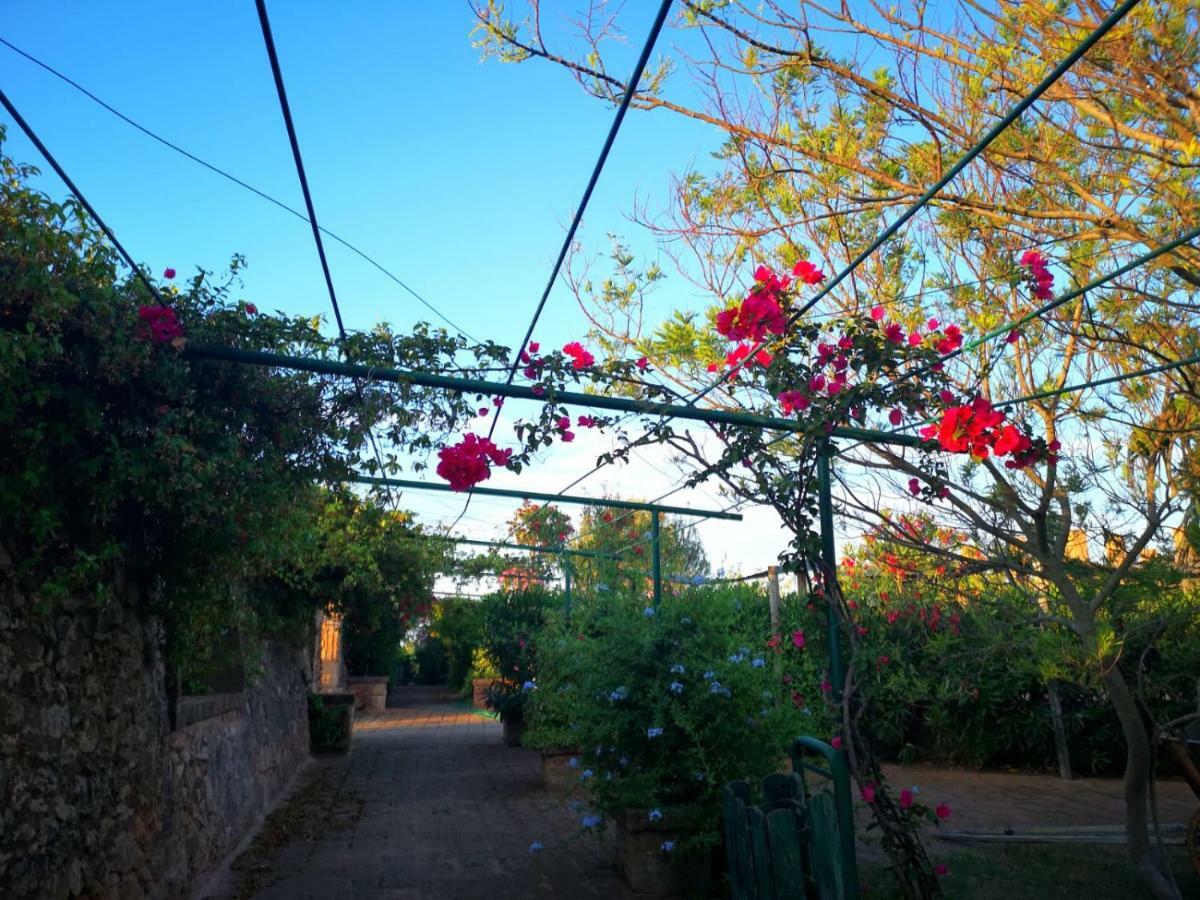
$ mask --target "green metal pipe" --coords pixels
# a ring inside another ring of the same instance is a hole
[[[711,423],[780,430],[801,433],[809,427],[804,423],[784,418],[694,407],[572,391],[561,391],[549,388],[539,395],[530,387],[483,380],[380,367],[330,360],[290,356],[246,349],[188,343],[183,352],[188,357],[216,360],[394,383],[409,384],[461,392],[529,400],[541,403],[558,403],[563,405],[692,420]],[[870,434],[872,440],[909,446],[920,440],[907,436],[850,428],[835,428],[831,436],[863,440]]]
[[[544,493],[531,491],[475,487],[464,493],[520,499],[542,500],[572,504],[622,509],[655,511],[673,515],[740,521],[744,518],[740,513],[733,513],[717,510],[700,510],[683,507],[667,506],[633,501],[600,499],[578,495]],[[455,492],[448,484],[404,479],[357,476],[346,480],[356,484],[390,486],[418,490]]]
[[[569,619],[571,611],[572,568],[570,559],[564,555],[561,563],[564,575],[564,614]]]
[[[652,566],[651,573],[653,581],[653,606],[657,609],[661,602],[662,596],[661,549],[661,538],[660,515],[659,510],[652,510],[651,515]]]
[[[616,560],[620,561],[624,559],[618,555],[592,551],[574,550],[555,547],[538,547],[505,542],[500,542],[438,536],[429,539],[442,540],[452,543],[488,547],[498,549],[509,549],[540,553],[566,554],[572,556]]]
[[[827,640],[831,683],[834,701],[840,704],[845,684],[845,671],[840,638],[840,624],[834,601],[836,586],[837,559],[834,538],[834,529],[831,484],[831,466],[829,449],[827,445],[818,451],[817,462],[819,517],[821,537],[821,556],[824,575],[822,582],[826,588]]]

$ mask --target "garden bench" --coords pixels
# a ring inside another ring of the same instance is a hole
[[[858,893],[851,796],[848,771],[844,759],[828,743],[803,736],[794,742],[791,752],[793,774],[772,774],[763,780],[761,802],[753,802],[749,783],[735,780],[723,788],[723,819],[731,894],[734,900],[856,900]],[[814,776],[822,784],[813,790],[808,780]],[[811,761],[814,756],[824,761],[822,766]]]

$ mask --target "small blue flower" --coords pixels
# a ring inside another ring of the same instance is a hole
[[[649,811],[648,816],[648,820],[652,822],[662,820],[662,813],[660,809],[654,808]]]
[[[712,670],[708,670],[703,673],[703,677],[706,681],[711,680],[715,677],[715,672]]]
[[[696,781],[702,782],[706,780],[706,773],[698,771],[693,773],[693,776]]]
[[[672,693],[677,695],[682,693],[684,689],[684,685],[680,682],[674,681],[669,685],[669,689]]]
[[[596,586],[598,591],[606,592],[609,590],[609,586],[605,583],[601,583]]]
[[[811,716],[812,712],[810,708],[806,707],[801,710],[802,714],[806,715],[807,716]]]
[[[765,661],[761,658],[754,658],[751,664],[753,668],[758,669],[765,667]]]
[[[659,727],[652,727],[647,729],[647,737],[651,739],[659,737],[663,734],[663,728]]]
[[[606,771],[604,774],[604,779],[607,781],[611,781],[615,775],[610,771]]]
[[[597,827],[601,824],[602,820],[601,816],[594,814],[588,814],[582,817],[581,822],[582,827],[586,829]]]
[[[773,698],[773,693],[769,690],[762,690],[762,699],[765,701],[771,701]]]
[[[739,653],[733,653],[728,658],[729,662],[736,664],[740,663],[744,657]]]
[[[675,674],[684,674],[686,670],[683,664],[676,663],[671,665],[669,669],[670,673]]]
[[[672,852],[675,848],[675,843],[672,841],[665,841],[661,843],[661,848],[663,852],[668,853]]]
[[[647,617],[652,617],[656,614],[654,607],[646,607],[643,612],[643,615]]]
[[[721,691],[722,695],[728,698],[732,696],[732,692],[730,688],[722,686]]]
[[[537,687],[533,680],[529,680],[524,682],[522,689],[524,691],[532,691]]]
[[[764,717],[764,718],[769,714],[769,710],[765,707],[760,709],[760,717]]]
[[[603,755],[604,751],[603,746],[598,745],[595,749],[595,755],[598,757]]]
[[[721,693],[723,689],[721,684],[717,681],[713,681],[710,686],[710,693],[716,694]]]
[[[707,579],[702,575],[697,574],[692,579],[692,584],[697,586],[706,584]]]
[[[680,619],[682,624],[690,625],[693,624],[693,620],[689,616],[685,616]]]
[[[532,854],[544,850],[544,846],[541,842],[535,841],[530,844],[529,851]]]
[[[578,768],[580,764],[580,761],[578,757],[570,757],[568,761],[568,766],[572,768]]]
[[[612,691],[609,695],[609,701],[616,702],[625,699],[628,694],[627,688],[621,686]]]
[[[593,777],[594,773],[592,769],[589,768],[584,770],[580,775],[580,781],[584,781],[592,777]]]
[[[618,764],[622,767],[627,766],[629,761],[627,756],[622,755],[618,760]]]

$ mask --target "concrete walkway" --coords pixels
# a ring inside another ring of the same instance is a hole
[[[618,877],[611,831],[600,837],[580,833],[580,813],[571,810],[567,801],[542,789],[538,753],[502,745],[500,723],[469,711],[445,688],[401,688],[391,693],[389,710],[356,721],[353,749],[349,757],[317,759],[300,778],[298,788],[269,820],[215,897],[278,900],[354,898],[448,898],[452,900],[500,900],[504,898],[626,898],[630,896]],[[922,803],[948,803],[954,810],[944,830],[1024,828],[1032,826],[1119,825],[1122,807],[1119,781],[1088,780],[1066,783],[1052,776],[965,772],[920,766],[888,768],[888,776],[895,789],[917,785]],[[1199,804],[1184,783],[1160,784],[1159,799],[1163,822],[1183,822]],[[535,841],[545,848],[531,853]]]
[[[628,896],[617,874],[611,832],[600,838],[580,833],[579,817],[564,800],[543,790],[537,752],[503,746],[500,723],[462,708],[457,696],[442,688],[402,688],[392,693],[387,711],[356,720],[353,748],[348,758],[318,759],[304,779],[320,786],[305,818],[329,816],[330,830],[295,828],[295,836],[285,835],[264,859],[242,861],[238,867],[253,874],[232,895],[278,900],[353,898],[454,898],[488,900],[507,898],[623,898]],[[532,853],[529,847],[537,841],[545,848]],[[306,795],[302,784],[292,799]]]

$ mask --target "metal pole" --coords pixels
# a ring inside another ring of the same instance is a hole
[[[570,558],[564,554],[561,561],[564,575],[564,613],[569,620],[571,609],[572,568]]]
[[[837,587],[836,574],[837,562],[834,538],[833,512],[831,490],[831,446],[826,442],[818,449],[817,462],[819,517],[821,537],[821,557],[823,573],[822,583],[825,595],[827,619],[827,641],[831,680],[834,702],[840,704],[845,684],[845,672],[840,641],[840,624],[835,602]]]
[[[653,588],[653,606],[657,609],[661,602],[662,596],[660,512],[656,509],[651,511],[652,568]]]

